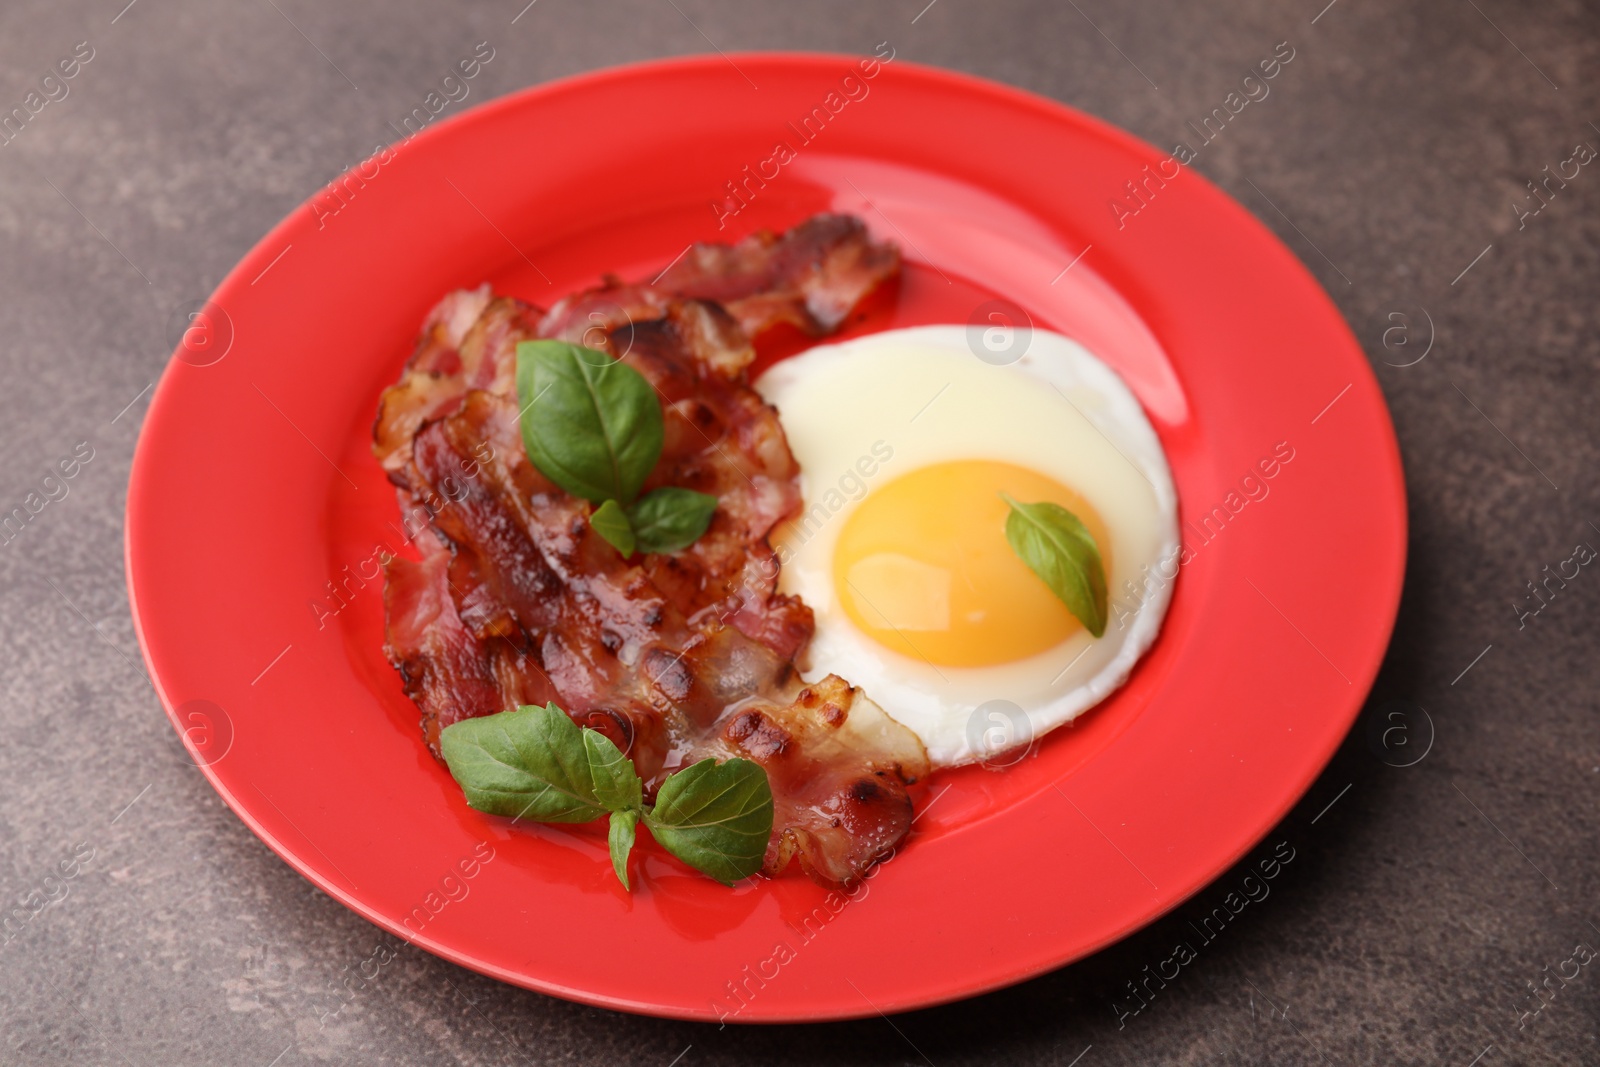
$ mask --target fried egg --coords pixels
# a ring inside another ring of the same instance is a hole
[[[1177,497],[1159,440],[1134,395],[1113,371],[1081,345],[1059,334],[1035,329],[1013,362],[997,363],[967,326],[929,326],[890,331],[814,348],[770,368],[755,386],[776,407],[801,471],[804,511],[774,532],[782,592],[801,596],[815,613],[816,631],[802,670],[809,681],[830,673],[844,677],[921,738],[935,767],[992,760],[1075,718],[1123,684],[1158,634],[1178,568]],[[1053,501],[1077,515],[1092,533],[1106,568],[1109,608],[1105,633],[1096,639],[1012,550],[1004,534],[1009,509],[1001,493],[1026,503]]]

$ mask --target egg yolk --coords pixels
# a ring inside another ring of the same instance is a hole
[[[1050,649],[1082,628],[1081,623],[1013,551],[1004,533],[1009,507],[999,495],[1003,492],[1024,503],[1053,502],[1076,514],[1092,534],[1110,575],[1109,539],[1103,521],[1080,495],[1050,478],[1026,468],[998,461],[964,460],[936,464],[913,471],[871,492],[850,516],[841,530],[832,561],[835,591],[848,616],[866,635],[893,651],[938,665],[983,666],[1017,661]]]

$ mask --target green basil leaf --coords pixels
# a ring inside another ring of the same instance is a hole
[[[518,343],[516,376],[523,438],[528,457],[543,474],[569,494],[597,503],[610,499],[632,501],[661,454],[664,432],[661,405],[653,387],[642,375],[603,352],[563,341],[541,340]]]
[[[632,505],[627,511],[639,550],[644,552],[665,553],[678,551],[689,546],[704,534],[718,505],[718,497],[676,487],[665,487],[654,490]]]
[[[462,788],[471,807],[488,813],[545,822],[588,822],[607,812],[596,792],[590,758],[580,728],[553,702],[544,707],[524,706],[516,710],[454,722],[440,733],[441,750],[451,773]]]
[[[628,514],[614,499],[608,499],[590,515],[589,523],[600,536],[614,547],[626,558],[633,554],[637,545],[636,535]]]
[[[657,841],[680,860],[728,886],[760,869],[773,825],[774,813],[772,794],[765,770],[756,763],[736,757],[720,764],[708,757],[668,777],[661,786],[653,810],[645,814],[645,821]]]
[[[625,889],[631,890],[627,872],[628,858],[635,841],[639,811],[631,809],[613,811],[610,817],[608,832],[608,842],[614,871]]]
[[[637,811],[642,808],[642,783],[631,760],[605,735],[596,730],[583,729],[582,739],[590,766],[595,796],[600,804],[614,813],[629,810]]]
[[[1005,494],[1001,494],[1011,508],[1005,527],[1006,538],[1018,556],[1056,595],[1096,638],[1103,636],[1107,620],[1107,584],[1102,557],[1092,535],[1077,516],[1061,506],[1047,502],[1023,504]]]

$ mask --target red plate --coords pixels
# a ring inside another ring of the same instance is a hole
[[[436,125],[284,220],[230,274],[184,340],[157,390],[133,464],[126,527],[130,592],[145,656],[167,709],[219,793],[255,833],[314,884],[373,922],[463,966],[540,991],[618,1009],[689,1018],[816,1021],[916,1008],[1006,985],[1092,953],[1171,909],[1235,862],[1301,797],[1350,727],[1386,648],[1401,588],[1406,534],[1402,474],[1391,423],[1364,356],[1332,304],[1292,254],[1249,214],[1195,172],[1142,183],[1165,157],[1130,136],[1064,107],[999,85],[895,60],[866,78],[850,56],[743,55],[642,64],[537,87]],[[376,547],[401,548],[394,497],[367,448],[379,391],[397,378],[423,314],[448,289],[482,283],[545,304],[609,271],[649,279],[696,239],[730,239],[828,210],[854,212],[907,253],[902,297],[859,329],[969,320],[980,303],[1002,297],[1023,306],[1037,324],[1076,337],[1121,372],[1150,412],[1176,476],[1189,549],[1163,635],[1123,691],[1003,773],[973,767],[933,778],[911,840],[848,900],[794,875],[724,889],[645,846],[632,896],[616,884],[598,831],[512,828],[473,812],[420,742],[416,713],[384,658]],[[1132,180],[1147,190],[1136,216],[1107,206]],[[718,211],[730,180],[746,191],[736,215]]]

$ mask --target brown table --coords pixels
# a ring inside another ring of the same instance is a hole
[[[22,899],[65,863],[64,897],[0,935],[0,1064],[258,1064],[343,1063],[934,1064],[1468,1064],[1600,1062],[1600,965],[1571,962],[1578,944],[1600,948],[1598,576],[1586,568],[1534,616],[1525,585],[1600,536],[1597,436],[1599,169],[1550,185],[1537,215],[1526,183],[1600,139],[1600,10],[1577,2],[1284,0],[1201,5],[1168,0],[757,4],[693,1],[317,4],[304,0],[11,0],[0,14],[0,108],[36,108],[0,152],[0,345],[6,509],[84,442],[94,455],[21,534],[0,546],[0,893]],[[1162,922],[1083,963],[999,994],[903,1017],[807,1027],[727,1029],[614,1015],[502,986],[403,945],[379,981],[324,1025],[305,1005],[389,939],[276,860],[181,759],[140,662],[123,589],[121,528],[128,464],[149,394],[170,350],[169,316],[209,290],[268,228],[340,171],[366,157],[455,61],[485,39],[496,49],[468,104],[564,74],[668,53],[776,48],[864,52],[888,38],[903,57],[996,78],[1062,100],[1169,148],[1280,41],[1297,50],[1292,66],[1194,160],[1301,255],[1362,338],[1394,412],[1410,484],[1412,559],[1397,631],[1363,725],[1268,843],[1289,840],[1297,859],[1139,1013],[1119,1020],[1111,1006],[1244,876],[1236,870]],[[1414,747],[1385,752],[1368,738],[1391,722],[1409,723]],[[75,73],[31,102],[27,96],[62,59]]]

